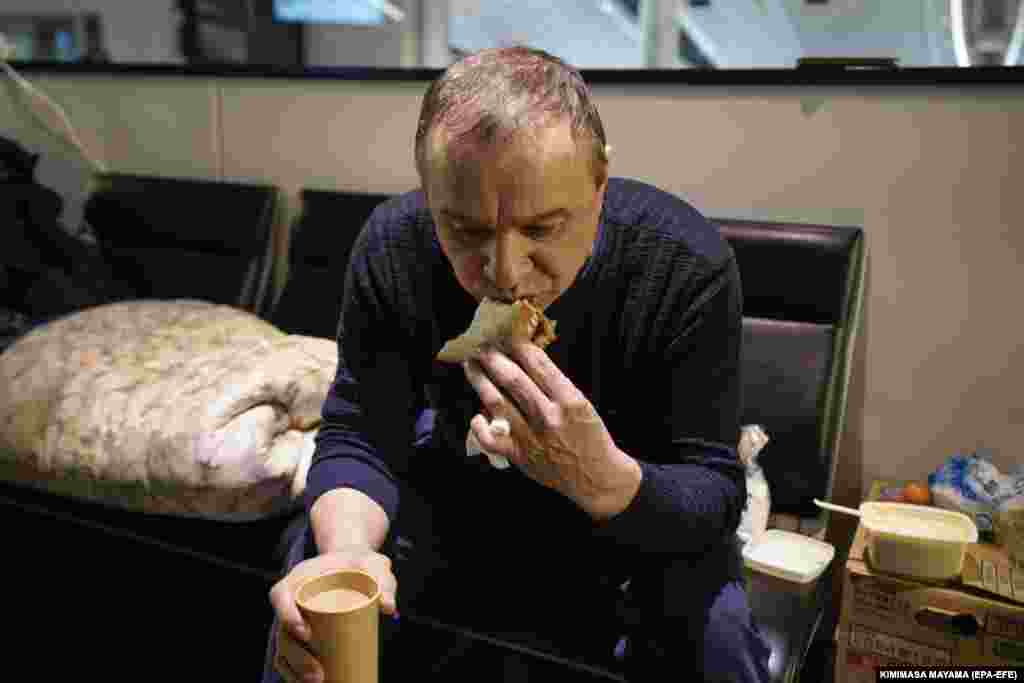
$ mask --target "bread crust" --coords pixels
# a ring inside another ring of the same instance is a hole
[[[456,338],[446,342],[435,358],[441,362],[460,363],[471,358],[485,344],[493,344],[503,348],[513,341],[529,340],[542,349],[557,339],[555,322],[548,319],[542,311],[527,300],[517,300],[511,304],[484,298],[478,307],[468,329]]]

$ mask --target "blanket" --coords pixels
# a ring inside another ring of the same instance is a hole
[[[253,314],[231,307],[193,300],[145,301],[117,302],[85,309],[46,324],[21,337],[0,356],[0,478],[62,495],[147,513],[237,521],[257,519],[289,512],[300,503],[320,418],[320,409],[336,370],[337,352],[332,340],[286,334]]]

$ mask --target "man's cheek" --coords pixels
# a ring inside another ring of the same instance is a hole
[[[476,254],[463,254],[455,257],[453,263],[458,279],[463,286],[471,292],[474,292],[482,286],[484,278],[483,273],[485,264],[483,256]]]

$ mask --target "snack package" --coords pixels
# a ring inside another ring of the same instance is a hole
[[[769,439],[760,425],[747,425],[742,428],[738,454],[746,469],[747,502],[742,515],[737,534],[742,544],[757,544],[766,530],[771,504],[770,490],[763,471],[756,458]]]
[[[934,506],[962,512],[973,518],[983,539],[991,540],[994,529],[993,518],[998,511],[1024,507],[1024,468],[1018,466],[1008,473],[1001,473],[991,461],[988,452],[983,450],[968,454],[955,454],[928,476],[928,482]]]
[[[1005,548],[1009,557],[1021,571],[1024,571],[1024,498],[1019,497],[1014,501],[999,506],[993,518],[994,534],[996,543]],[[1024,602],[1024,591],[1021,591],[1021,602]]]

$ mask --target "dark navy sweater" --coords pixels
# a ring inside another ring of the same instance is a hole
[[[559,339],[546,350],[556,364],[594,404],[619,448],[641,462],[643,477],[639,492],[626,510],[610,520],[597,523],[564,497],[537,484],[516,469],[494,470],[483,457],[466,458],[465,443],[469,421],[481,405],[459,365],[444,365],[432,360],[444,342],[466,330],[477,304],[459,285],[442,253],[421,191],[400,196],[378,207],[357,238],[348,268],[338,330],[339,366],[323,408],[323,419],[306,489],[307,509],[322,493],[337,487],[358,488],[380,504],[394,523],[401,498],[415,495],[428,503],[444,536],[491,558],[543,558],[577,577],[597,573],[638,580],[647,575],[657,604],[679,602],[666,593],[664,567],[690,572],[687,588],[739,574],[734,535],[746,497],[743,470],[737,458],[740,401],[741,289],[734,255],[715,227],[684,201],[637,181],[609,180],[595,248],[570,288],[546,312],[556,322]]]

